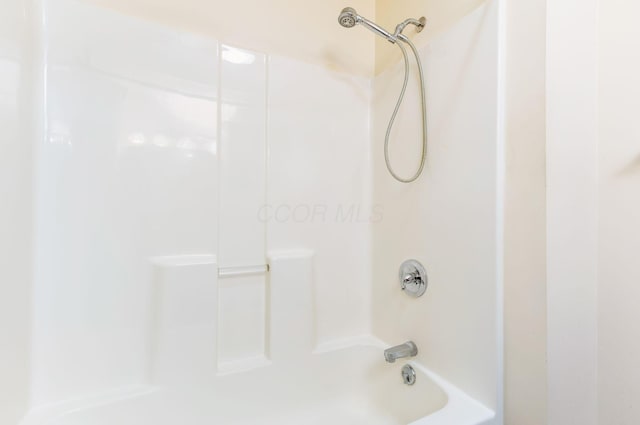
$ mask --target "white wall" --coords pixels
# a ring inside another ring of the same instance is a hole
[[[392,32],[396,25],[408,18],[419,18],[423,16],[427,18],[427,25],[422,32],[416,33],[414,28],[410,26],[405,31],[417,45],[423,46],[432,39],[449,30],[453,27],[463,18],[487,2],[487,0],[450,0],[446,1],[438,0],[375,0],[376,23]],[[398,49],[393,46],[381,37],[376,37],[375,67],[376,75],[382,72],[389,66],[401,59],[401,54]]]
[[[29,385],[29,348],[32,236],[32,171],[33,167],[31,99],[33,82],[32,68],[31,23],[27,14],[28,1],[2,0],[0,4],[0,91],[0,243],[0,424],[15,424],[27,409]]]
[[[95,393],[108,388],[140,383],[144,378],[147,343],[151,275],[150,258],[167,255],[216,253],[217,190],[216,141],[217,42],[179,34],[71,1],[45,1],[46,71],[45,136],[38,144],[36,205],[37,211],[34,353],[34,404]]]
[[[504,280],[505,338],[505,423],[509,425],[539,425],[547,422],[546,294],[546,99],[545,95],[546,39],[546,1],[512,0],[506,3],[506,84],[505,223],[505,276]]]
[[[562,0],[547,3],[547,246],[548,403],[549,425],[573,423],[595,424],[597,419],[597,261],[597,225],[598,221],[597,188],[597,164],[598,160],[597,131],[597,52],[596,45],[597,1]]]
[[[267,365],[275,347],[270,346],[268,297],[274,288],[264,274],[250,279],[216,278],[216,268],[257,265],[270,257],[281,265],[286,252],[313,259],[313,291],[307,311],[314,311],[315,344],[372,332],[372,308],[374,332],[393,344],[414,338],[420,347],[422,361],[492,408],[498,406],[498,253],[497,28],[496,1],[479,8],[422,50],[428,76],[432,142],[427,170],[420,184],[405,186],[392,183],[382,163],[381,135],[397,93],[398,67],[375,79],[372,117],[371,79],[359,76],[360,59],[344,60],[343,73],[322,61],[239,48],[210,37],[199,36],[122,15],[75,0],[44,0],[45,29],[45,132],[36,144],[36,256],[34,301],[32,403],[38,405],[151,382],[170,383],[182,375],[165,367],[184,352],[166,350],[177,335],[157,323],[182,325],[204,320],[194,335],[208,342],[194,361],[211,360],[212,369]],[[411,256],[423,260],[431,274],[431,289],[421,301],[408,300],[398,289],[395,275],[400,261]],[[416,108],[405,108],[394,138],[416,133]],[[331,36],[357,40],[374,40],[365,30],[340,33],[332,8]],[[412,151],[392,150],[394,164],[413,163]],[[193,310],[174,302],[184,296]],[[414,88],[406,100],[417,106]],[[408,327],[406,323],[423,323],[425,329]],[[371,128],[376,136],[370,145]]]
[[[281,0],[182,0],[82,0],[117,10],[124,14],[136,16],[157,21],[167,25],[210,36],[228,44],[298,59],[324,66],[330,69],[371,77],[374,70],[374,38],[366,31],[348,30],[339,26],[337,20],[339,12],[346,6],[354,7],[361,15],[373,18],[375,14],[375,0],[317,0],[313,1]]]
[[[208,361],[201,380],[216,371],[268,364],[271,355],[268,300],[272,288],[265,275],[216,279],[215,269],[262,265],[272,253],[284,264],[282,251],[313,253],[313,294],[305,310],[314,312],[315,343],[369,333],[370,302],[369,223],[369,80],[289,58],[229,46],[212,38],[190,34],[73,0],[44,1],[46,48],[46,132],[37,145],[37,236],[33,354],[33,405],[39,405],[152,382],[166,383],[198,375],[192,365]],[[167,370],[167,365],[184,355],[191,359],[177,369]],[[189,325],[192,337],[184,339],[174,331]],[[286,215],[264,216],[266,206],[272,214],[282,205]],[[186,344],[192,352],[174,348]]]
[[[272,252],[314,252],[315,344],[368,332],[372,307],[374,331],[391,344],[416,339],[424,362],[491,407],[497,406],[496,260],[497,54],[495,2],[467,0],[454,3],[365,1],[351,5],[390,28],[401,18],[425,14],[434,22],[419,38],[428,74],[431,140],[427,170],[419,184],[404,187],[391,181],[382,162],[382,137],[400,78],[394,47],[378,39],[378,71],[384,71],[374,82],[373,146],[368,145],[370,85],[376,39],[367,31],[340,29],[335,20],[342,2],[317,2],[300,7],[299,2],[226,4],[242,23],[212,12],[211,2],[108,2],[113,9],[220,38],[199,37],[63,0],[48,0],[46,134],[37,144],[35,331],[33,342],[33,401],[37,404],[145,382],[149,365],[149,335],[155,274],[151,259],[191,258],[204,273],[192,282],[216,305],[208,284],[217,266],[259,262]],[[640,353],[632,327],[636,321],[638,228],[637,74],[637,5],[618,0],[600,4],[565,0],[550,3],[547,12],[547,198],[542,200],[541,98],[543,57],[540,44],[543,4],[511,4],[509,22],[524,23],[509,30],[508,99],[507,201],[507,323],[507,420],[520,425],[545,422],[542,298],[547,277],[549,424],[638,423],[634,405],[639,393],[635,363]],[[31,56],[37,52],[28,36],[27,8],[24,2],[3,2],[0,20],[0,121],[3,129],[2,192],[7,202],[2,211],[0,383],[0,423],[14,423],[27,407],[32,210],[30,185],[33,163],[26,106],[32,96]],[[227,324],[206,329],[224,347],[208,346],[223,361],[270,355],[266,331],[268,282],[262,277],[248,282],[224,283],[222,305],[239,305],[251,297],[244,309],[226,309]],[[409,256],[422,260],[430,271],[431,286],[424,299],[408,300],[397,288],[396,269]],[[393,139],[415,143],[407,151],[391,150],[396,167],[415,165],[419,108],[404,108]],[[547,204],[547,275],[540,277],[544,219],[538,211]],[[246,214],[218,210],[218,184],[229,203]],[[260,221],[263,204],[284,214]],[[245,339],[239,343],[228,330],[241,322]],[[370,269],[370,232],[372,223],[374,268]],[[234,190],[234,180],[245,177],[243,191]],[[205,306],[200,306],[210,320],[219,320]],[[414,88],[406,101],[417,106]],[[191,272],[168,279],[177,284]],[[268,53],[234,48],[236,44]],[[244,175],[238,162],[253,171]],[[367,286],[374,281],[373,301]]]
[[[637,211],[640,206],[638,160],[640,149],[637,120],[640,61],[637,47],[638,31],[635,18],[640,9],[632,2],[565,2],[549,3],[549,64],[548,72],[549,144],[548,158],[549,196],[549,270],[549,411],[551,424],[578,422],[586,424],[636,424],[640,419],[636,404],[640,392],[637,360],[640,355],[638,340],[638,282],[637,257],[640,228]]]
[[[506,11],[504,18],[505,32],[505,83],[506,93],[505,126],[506,138],[505,165],[506,169],[504,238],[505,244],[504,272],[505,348],[505,423],[522,425],[546,423],[547,386],[546,345],[546,218],[545,131],[546,1],[513,1],[504,2]],[[424,45],[448,32],[464,17],[486,2],[479,0],[434,1],[428,0],[378,0],[376,4],[377,22],[390,29],[403,18],[425,15],[429,21],[425,31],[411,36],[419,45]],[[398,49],[379,38],[376,45],[376,72],[381,72],[401,57]]]
[[[640,357],[640,270],[637,265],[640,251],[640,129],[638,118],[640,107],[640,50],[637,45],[640,35],[637,19],[640,14],[640,3],[619,0],[599,1],[598,58],[599,105],[598,178],[599,199],[598,248],[598,406],[599,424],[632,425],[640,422],[638,403],[640,396],[640,369],[637,364]]]
[[[280,56],[271,56],[269,71],[269,104],[268,135],[269,155],[267,229],[269,250],[309,249],[315,252],[314,270],[316,309],[316,341],[320,343],[351,336],[370,333],[371,296],[370,225],[375,213],[371,204],[370,153],[369,135],[370,79],[331,71],[319,66]]]
[[[399,63],[378,76],[374,83],[374,117],[372,130],[374,177],[374,205],[380,205],[382,219],[373,228],[373,263],[374,267],[373,320],[374,333],[392,345],[413,339],[417,344],[421,361],[491,408],[498,407],[499,363],[500,346],[497,326],[501,309],[498,303],[498,269],[502,259],[498,257],[498,201],[502,194],[498,187],[498,13],[497,2],[493,1],[477,9],[421,49],[427,77],[427,94],[429,125],[428,158],[424,173],[418,182],[407,185],[394,181],[384,166],[383,147],[385,130],[402,82],[403,70]],[[408,176],[417,168],[420,152],[420,119],[419,94],[415,72],[391,139],[391,161],[398,173]],[[429,274],[430,286],[423,298],[411,299],[400,290],[397,273],[402,260],[416,258],[424,264]]]

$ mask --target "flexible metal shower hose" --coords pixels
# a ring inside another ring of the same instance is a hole
[[[403,54],[405,65],[405,74],[403,86],[397,103],[389,122],[385,138],[384,153],[386,166],[391,175],[398,181],[404,183],[410,183],[416,181],[420,176],[425,166],[427,150],[427,114],[425,88],[423,69],[418,51],[413,43],[407,37],[400,35],[396,43],[401,50]],[[406,49],[400,41],[406,42],[411,48],[415,56],[419,71],[420,79],[420,87],[422,107],[422,125],[423,133],[422,154],[419,168],[413,176],[407,179],[401,177],[395,173],[391,165],[389,154],[389,142],[391,133],[395,120],[404,98],[408,84],[410,68],[408,55]]]

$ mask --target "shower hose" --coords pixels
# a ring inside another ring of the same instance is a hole
[[[398,181],[404,183],[410,183],[416,181],[420,176],[425,166],[427,150],[427,114],[424,77],[423,69],[418,51],[413,43],[404,35],[400,35],[396,43],[401,50],[404,58],[405,70],[404,81],[401,92],[394,110],[389,122],[385,137],[384,154],[386,166],[391,175]],[[400,177],[393,169],[389,155],[389,141],[393,126],[396,118],[405,96],[409,78],[410,68],[408,55],[406,49],[400,41],[407,43],[411,48],[416,59],[420,78],[420,88],[422,108],[422,130],[423,134],[422,141],[422,153],[419,168],[413,176],[409,178]]]

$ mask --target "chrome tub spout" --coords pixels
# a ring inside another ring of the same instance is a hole
[[[415,357],[418,353],[417,347],[415,343],[411,341],[406,342],[406,343],[386,349],[384,353],[385,360],[389,363],[394,363],[398,359],[411,357]]]

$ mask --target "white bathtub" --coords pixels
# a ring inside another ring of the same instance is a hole
[[[178,387],[144,387],[126,390],[91,399],[68,402],[37,409],[26,418],[22,425],[209,425],[214,424],[237,425],[284,425],[303,424],[308,425],[331,424],[358,425],[484,425],[493,424],[494,413],[415,362],[410,362],[417,372],[417,382],[413,387],[403,384],[400,371],[405,362],[385,363],[382,355],[383,345],[372,340],[364,344],[327,348],[295,363],[281,366],[270,365],[244,372],[218,376],[208,385],[186,385]]]

